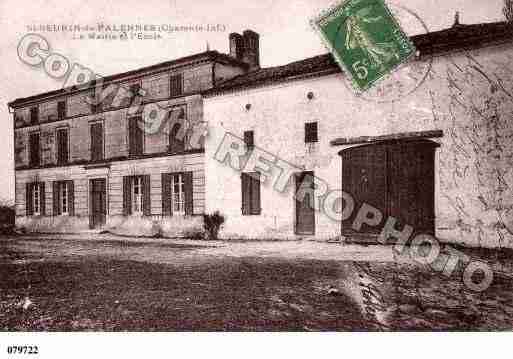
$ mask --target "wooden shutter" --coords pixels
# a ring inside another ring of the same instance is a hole
[[[143,133],[141,129],[138,124],[140,117],[134,117],[129,119],[129,155],[139,155],[143,153]]]
[[[34,125],[38,123],[39,117],[39,113],[38,106],[37,106],[30,108],[30,116],[31,124]]]
[[[305,143],[319,142],[318,141],[318,127],[317,122],[312,122],[310,123],[305,123]]]
[[[123,179],[123,215],[127,216],[131,214],[132,207],[131,205],[132,203],[131,196],[132,190],[131,192],[132,177],[130,176],[124,176]]]
[[[170,97],[172,97],[182,95],[183,91],[182,80],[182,74],[178,74],[170,76]]]
[[[73,180],[69,180],[67,181],[68,201],[68,213],[70,216],[74,216],[74,184]]]
[[[171,198],[172,192],[171,184],[172,176],[170,173],[162,173],[161,177],[162,185],[162,212],[164,216],[172,216],[172,202]]]
[[[252,149],[254,146],[254,131],[245,131],[244,134],[244,142],[246,146],[247,149]]]
[[[64,101],[59,101],[58,104],[58,118],[60,119],[64,119],[66,116],[66,102]]]
[[[58,164],[63,164],[67,162],[68,160],[68,130],[66,129],[58,129],[57,132],[57,156]]]
[[[185,215],[193,215],[193,172],[184,172],[183,175],[184,186],[185,202]]]
[[[241,179],[242,201],[242,215],[249,215],[250,213],[250,207],[251,201],[250,203],[251,185],[251,177],[246,173],[242,173],[241,175]]]
[[[46,206],[45,195],[45,184],[44,182],[40,182],[40,202],[41,214],[43,217],[46,213],[45,206]]]
[[[143,201],[142,205],[143,207],[143,213],[146,217],[151,215],[151,184],[150,175],[145,175],[143,176],[142,177],[142,181]]]
[[[33,215],[33,201],[32,203],[33,195],[33,184],[31,183],[26,183],[26,215],[28,216]]]
[[[180,153],[184,152],[185,148],[185,136],[181,132],[185,132],[185,120],[181,118],[171,122],[172,127],[169,133],[169,153]]]
[[[39,133],[34,133],[30,134],[30,145],[29,143],[30,151],[30,166],[39,166],[40,164],[40,148]]]
[[[103,124],[99,122],[95,123],[90,125],[91,146],[91,161],[99,161],[103,159]]]
[[[58,181],[54,181],[53,184],[53,210],[52,214],[55,216],[55,215],[59,215],[61,214],[60,207],[60,182]]]
[[[260,189],[260,173],[258,172],[254,172],[250,174],[251,178],[251,205],[250,203],[251,210],[251,214],[258,215],[261,213]]]

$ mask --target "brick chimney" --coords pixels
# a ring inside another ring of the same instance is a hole
[[[248,64],[250,71],[255,70],[260,68],[259,53],[259,34],[251,30],[245,30],[242,35],[237,33],[232,33],[229,35],[230,49],[230,54],[231,56]]]

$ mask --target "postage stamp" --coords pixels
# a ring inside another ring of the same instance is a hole
[[[383,0],[348,0],[332,8],[313,20],[313,24],[338,63],[352,77],[352,82],[358,92],[363,92],[369,89],[378,81],[391,73],[400,65],[415,55],[416,50],[414,45],[403,31]]]

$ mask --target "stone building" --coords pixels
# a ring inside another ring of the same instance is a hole
[[[201,229],[205,200],[204,145],[199,141],[190,141],[189,134],[194,126],[203,121],[201,92],[214,87],[216,83],[258,67],[258,34],[248,30],[241,34],[230,34],[230,54],[209,51],[140,69],[103,78],[101,86],[96,82],[17,99],[9,103],[14,115],[16,196],[15,201],[17,226],[35,232],[79,232],[93,229],[136,235],[152,235],[159,233],[169,236],[186,235]],[[148,133],[139,126],[142,111],[132,111],[136,99],[142,106],[154,104],[165,110],[169,117],[158,131]],[[88,101],[90,97],[99,101]],[[184,135],[176,136],[182,130]]]
[[[413,234],[435,234],[440,240],[478,246],[509,246],[513,235],[513,121],[513,66],[512,27],[501,22],[470,25],[456,23],[451,28],[411,37],[418,50],[416,58],[370,94],[356,96],[330,55],[318,56],[284,65],[245,73],[223,82],[204,92],[204,116],[210,130],[206,145],[206,211],[220,210],[227,218],[220,236],[227,238],[296,238],[375,240],[391,217],[388,228],[402,231],[409,225]],[[342,212],[345,207],[342,192],[352,195],[354,211]]]
[[[60,90],[10,102],[15,114],[16,200],[17,225],[33,231],[85,231],[94,228],[135,235],[189,236],[201,228],[200,214],[220,211],[227,219],[221,231],[221,238],[324,239],[374,240],[387,223],[398,232],[410,225],[412,233],[430,233],[442,240],[480,246],[508,246],[513,236],[513,124],[513,65],[512,30],[504,22],[469,25],[456,23],[451,28],[411,37],[418,50],[416,57],[371,93],[357,97],[331,55],[321,55],[277,67],[260,68],[258,33],[230,34],[230,55],[211,51],[106,78],[104,82],[145,89],[144,103],[157,103],[170,111],[171,125],[184,119],[189,126],[202,122],[209,126],[205,143],[176,140],[174,126],[149,135],[137,129],[129,112],[129,98],[117,105],[90,106],[83,98],[92,94],[94,87]],[[343,192],[350,195],[355,209],[346,214],[344,202]]]

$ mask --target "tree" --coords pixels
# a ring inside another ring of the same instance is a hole
[[[513,20],[513,0],[504,0],[503,13],[508,22],[512,22]]]

